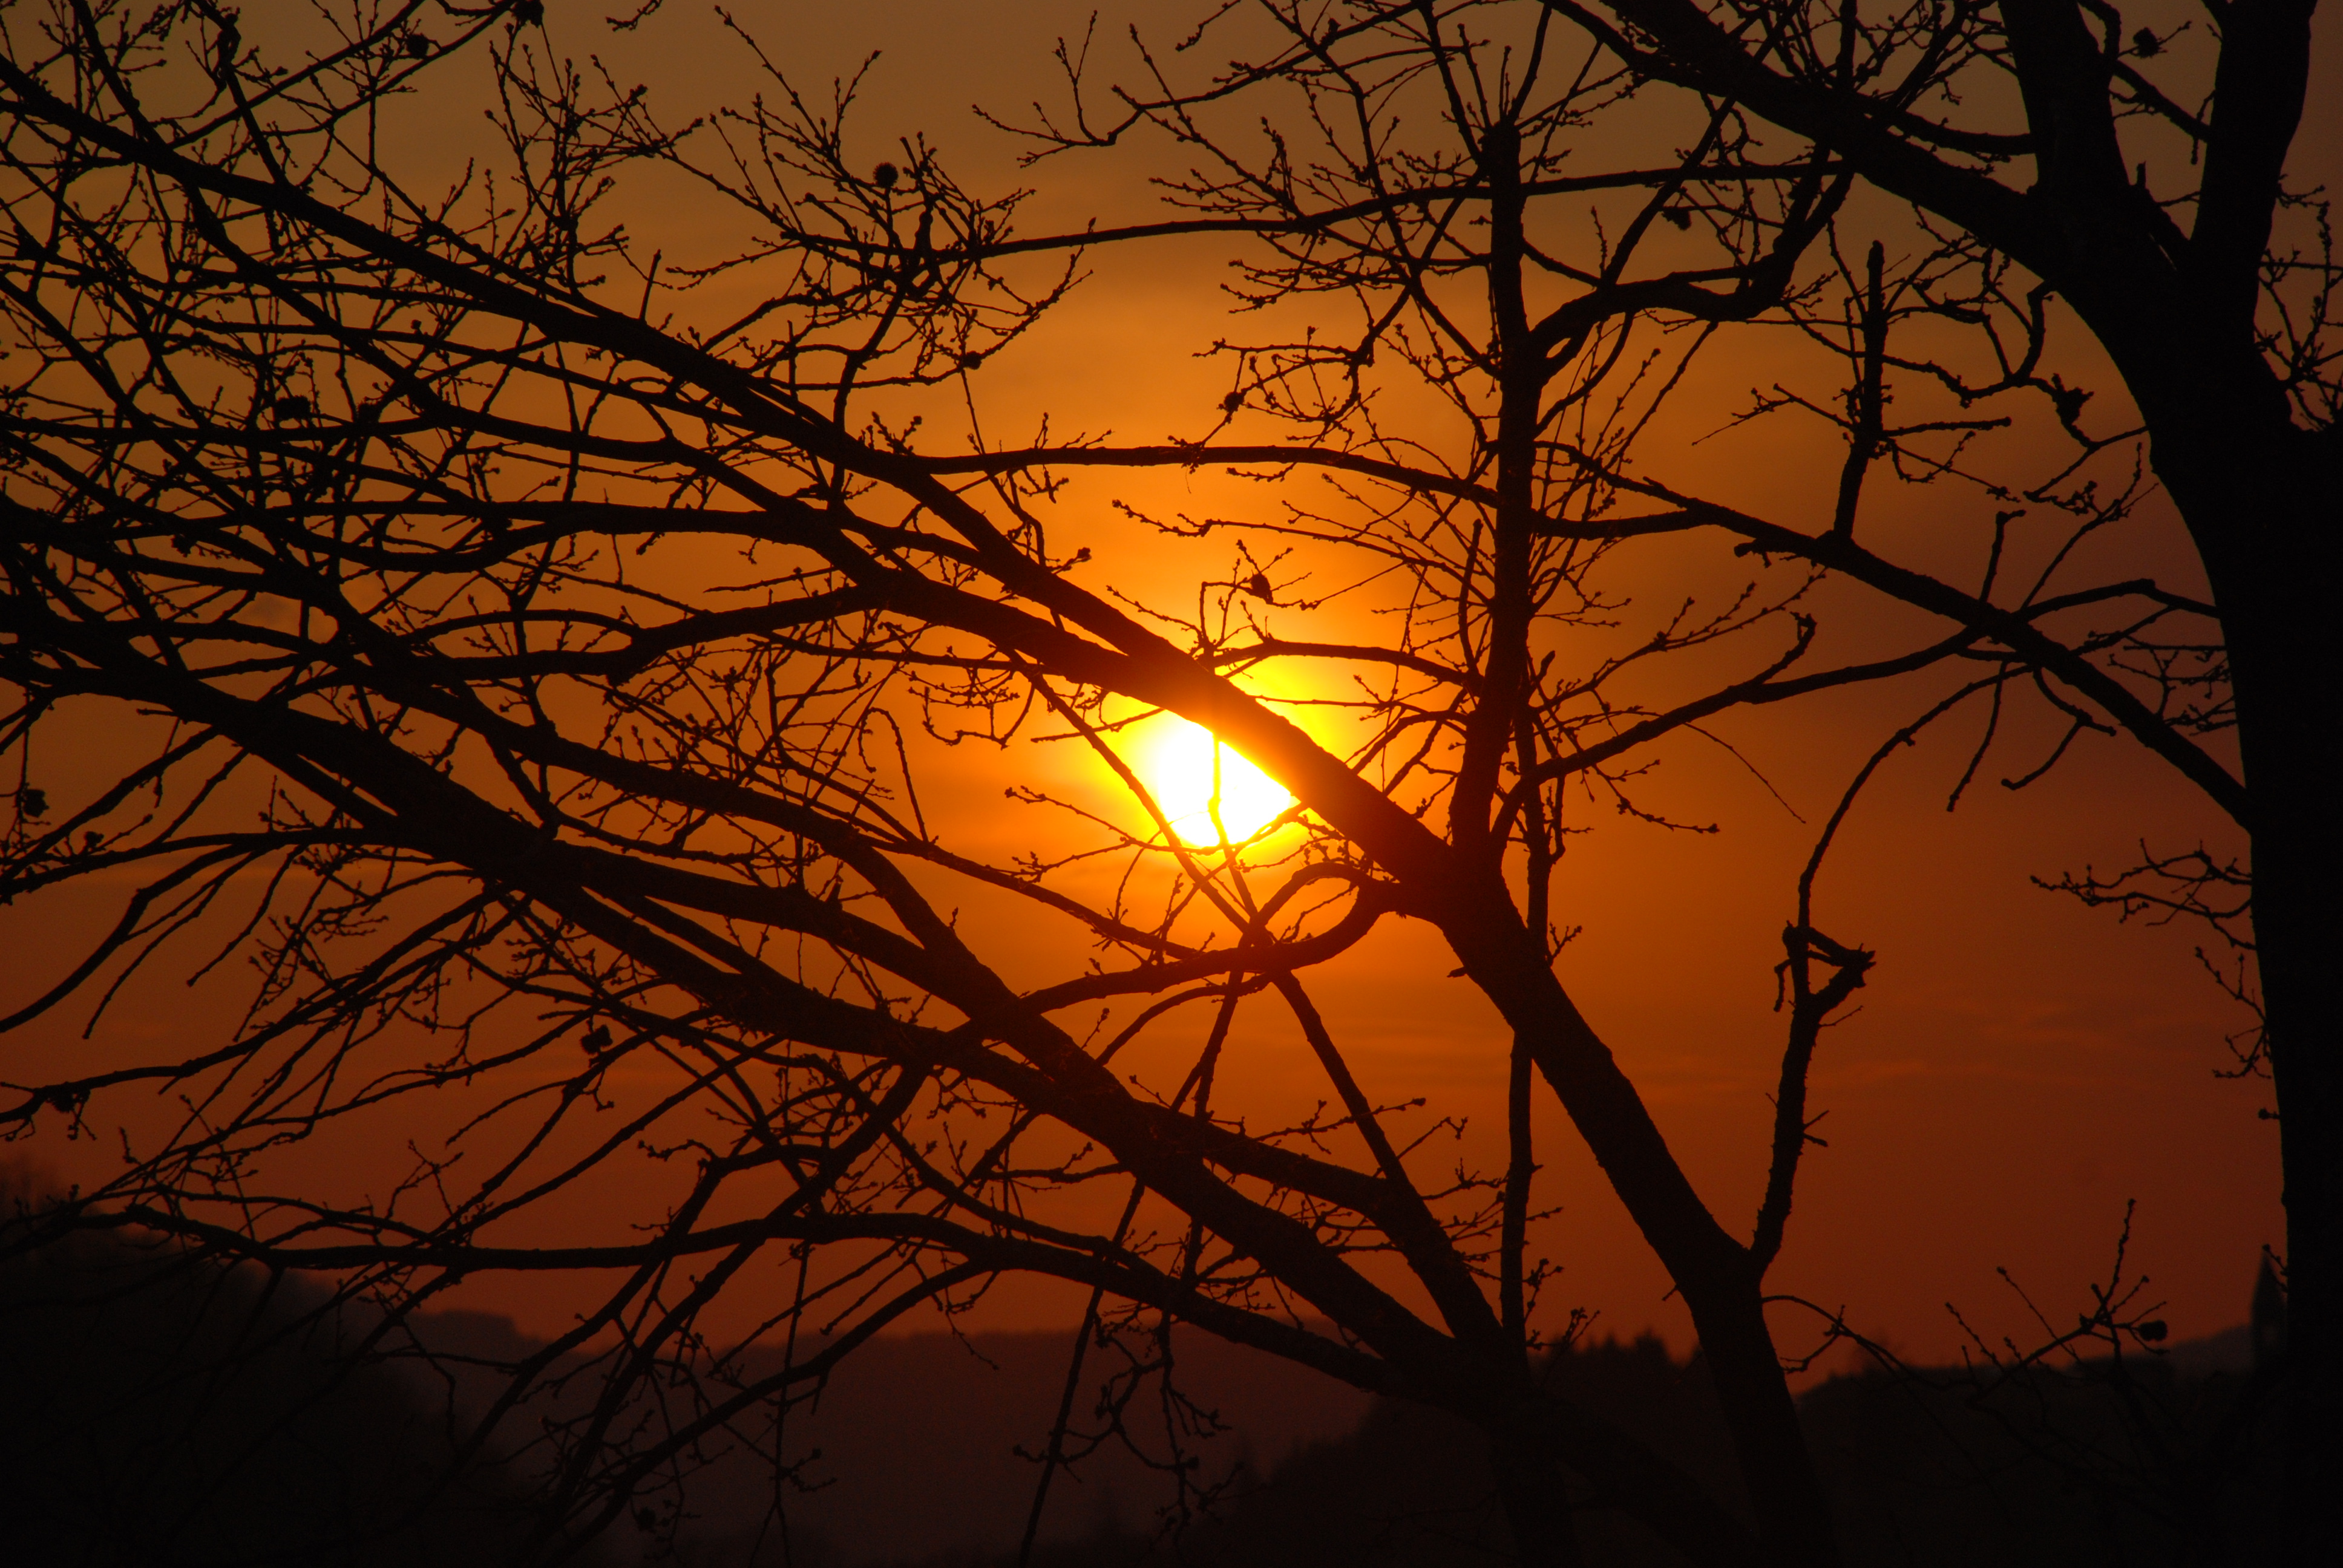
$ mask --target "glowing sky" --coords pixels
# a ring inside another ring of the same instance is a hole
[[[2266,1085],[2217,1079],[2239,1020],[2196,963],[2197,932],[2132,925],[2042,890],[2033,879],[2130,862],[2139,843],[2221,843],[2222,828],[2184,787],[2127,745],[2093,739],[2043,783],[2016,793],[1987,780],[1950,814],[1944,802],[1966,755],[1953,738],[1898,762],[1847,829],[1824,885],[1824,928],[1882,955],[1858,1012],[1825,1035],[1812,1099],[1825,1112],[1775,1284],[1850,1315],[1914,1357],[1956,1353],[1948,1299],[1979,1322],[2024,1327],[1996,1267],[2057,1303],[2103,1271],[2128,1200],[2139,1201],[2134,1253],[2181,1338],[2241,1321],[2258,1248],[2283,1237]],[[1836,791],[1909,704],[1869,691],[1718,729],[1734,749],[1705,743],[1672,751],[1652,790],[1720,829],[1697,835],[1631,821],[1601,822],[1564,862],[1560,920],[1583,929],[1559,960],[1563,978],[1642,1089],[1702,1193],[1736,1226],[1755,1210],[1780,1034],[1770,1003],[1789,886]],[[1016,146],[968,114],[970,101],[1011,110],[1045,91],[1053,37],[1081,29],[1089,4],[978,6],[924,0],[842,5],[791,3],[739,7],[813,88],[883,48],[860,112],[871,160],[919,132],[940,143],[969,178],[1024,181],[1040,190],[1030,227],[1132,216],[1145,184],[1101,162],[1014,166]],[[1194,246],[1101,258],[1062,311],[989,374],[983,419],[995,435],[1037,427],[1151,440],[1188,431],[1220,396],[1221,374],[1196,357],[1222,322],[1218,252]],[[1488,1161],[1503,1110],[1503,1028],[1423,928],[1396,920],[1311,980],[1317,1000],[1378,1101],[1422,1096],[1455,1122],[1455,1158]],[[1541,1248],[1564,1266],[1547,1312],[1588,1306],[1614,1328],[1689,1337],[1666,1282],[1586,1154],[1542,1097]],[[1729,405],[1775,368],[1754,349],[1713,366],[1653,440],[1676,443],[1679,483],[1790,517],[1835,477],[1834,447],[1776,431],[1714,436]],[[1226,564],[1214,548],[1134,539],[1114,500],[1174,513],[1261,505],[1259,487],[1169,470],[1135,480],[1073,485],[1061,507],[1097,544],[1082,580],[1180,601]],[[1284,789],[1193,724],[1169,717],[1141,723],[1121,743],[1181,838],[1192,846],[1251,838],[1292,803]],[[675,5],[623,37],[605,35],[592,8],[555,7],[557,41],[648,80],[673,122],[750,81],[703,11]],[[1268,1022],[1231,1051],[1219,1101],[1288,1110],[1324,1097],[1296,1040]],[[153,1040],[235,1016],[218,975],[200,988],[134,990],[131,1030]],[[953,829],[1008,846],[1037,830],[971,753],[963,800],[936,806]],[[1880,547],[1926,555],[1946,546],[1938,493],[1888,502]],[[1072,1322],[1081,1304],[1061,1287],[1008,1285],[982,1308],[996,1325]],[[565,1310],[533,1283],[488,1282],[467,1299],[552,1329]],[[1693,569],[1658,546],[1624,567],[1630,584],[1664,598]],[[1072,793],[1101,787],[1097,764],[1064,747],[1044,780]],[[686,207],[641,208],[681,253],[701,220]],[[2140,523],[2149,553],[2180,557],[2172,519],[2152,508]],[[110,1151],[53,1143],[35,1152],[65,1175]],[[0,910],[0,940],[35,950],[57,939]],[[1136,6],[1153,33],[1177,35],[1195,7]],[[460,162],[461,136],[444,116],[424,151]],[[2325,103],[2337,102],[2331,25],[2321,35]],[[1837,622],[1855,643],[1880,630],[1853,608]],[[1097,35],[1116,37],[1126,16],[1105,15]],[[2307,126],[2302,145],[2343,145]]]

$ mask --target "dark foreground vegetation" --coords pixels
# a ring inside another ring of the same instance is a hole
[[[1996,1381],[1948,1369],[1835,1377],[1805,1396],[1801,1414],[1832,1493],[1848,1563],[1887,1566],[2258,1563],[2278,1561],[2273,1520],[2278,1450],[2252,1372],[2218,1354],[2244,1340],[2236,1331],[2182,1356],[2097,1362]],[[1103,1568],[1187,1563],[1241,1568],[1459,1568],[1514,1562],[1514,1551],[1488,1473],[1486,1446],[1463,1423],[1396,1402],[1379,1402],[1352,1434],[1301,1449],[1217,1513],[1167,1539],[1139,1531],[1106,1532],[1035,1552],[1033,1568]],[[1698,1459],[1719,1488],[1729,1485],[1732,1451],[1703,1369],[1673,1361],[1656,1339],[1601,1342],[1553,1358],[1545,1375],[1624,1426]],[[1673,1568],[1684,1560],[1664,1543],[1590,1496],[1576,1519],[1586,1563]],[[932,1556],[922,1568],[1010,1568],[1017,1553],[967,1552]],[[781,1561],[711,1552],[694,1560],[709,1565]]]
[[[543,1349],[498,1317],[447,1312],[397,1328],[333,1305],[315,1289],[198,1261],[133,1239],[72,1235],[35,1246],[19,1218],[0,1251],[0,1490],[12,1561],[103,1564],[488,1564],[525,1556],[537,1522],[529,1468],[467,1456],[464,1445],[504,1366]],[[2249,1563],[2271,1560],[2277,1414],[2271,1403],[2272,1322],[2159,1352],[2018,1368],[1878,1369],[1822,1382],[1801,1405],[1852,1563],[1887,1564]],[[1073,1425],[1101,1441],[1060,1483],[1026,1561],[1037,1568],[1206,1563],[1239,1568],[1439,1568],[1511,1562],[1515,1554],[1480,1435],[1456,1419],[1354,1392],[1269,1357],[1195,1338],[1172,1357],[1181,1400],[1167,1399],[1156,1344],[1103,1350]],[[681,1493],[659,1495],[585,1561],[674,1562],[698,1568],[1005,1568],[1020,1561],[1042,1438],[1061,1393],[1062,1333],[917,1334],[880,1342],[847,1367],[785,1444],[797,1466],[776,1522],[771,1473],[749,1452],[710,1444]],[[1733,1451],[1705,1372],[1648,1337],[1581,1342],[1547,1358],[1542,1376],[1559,1393],[1684,1460],[1724,1495],[1734,1496]],[[1591,1493],[1574,1497],[1585,1562],[1617,1568],[1680,1563],[1676,1553]],[[508,1433],[575,1417],[558,1396],[507,1425]]]
[[[357,1356],[363,1337],[317,1288],[191,1260],[180,1249],[84,1233],[28,1248],[22,1218],[0,1226],[0,1563],[208,1568],[233,1563],[330,1563],[341,1568],[466,1568],[513,1561],[535,1523],[528,1490],[492,1464],[460,1455],[444,1390],[409,1366]]]

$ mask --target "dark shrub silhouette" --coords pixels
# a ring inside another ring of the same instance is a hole
[[[43,1240],[39,1213],[10,1201],[16,1217],[0,1225],[0,1504],[6,1521],[0,1555],[14,1563],[200,1568],[260,1563],[458,1567],[509,1562],[531,1523],[524,1489],[488,1463],[460,1463],[442,1409],[426,1381],[397,1366],[352,1359],[353,1324],[318,1289],[206,1261],[176,1245],[85,1232]]]

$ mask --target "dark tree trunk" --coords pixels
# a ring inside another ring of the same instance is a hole
[[[2338,1019],[2338,955],[2343,936],[2343,613],[2336,600],[2343,567],[2343,441],[2291,428],[2249,432],[2206,407],[2191,428],[2156,432],[2156,463],[2202,548],[2222,617],[2235,680],[2241,755],[2250,803],[2255,938],[2277,1101],[2287,1217],[2288,1513],[2299,1559],[2324,1562],[2343,1529],[2343,1360],[2334,1351],[2343,1316],[2343,1020]]]
[[[1765,1561],[1780,1568],[1835,1568],[1840,1556],[1833,1517],[1764,1314],[1761,1270],[1746,1246],[1725,1231],[1698,1198],[1610,1050],[1587,1024],[1547,966],[1541,948],[1520,926],[1501,920],[1485,901],[1447,927],[1452,949],[1507,1017],[1678,1288],[1691,1313],[1756,1518]]]
[[[2343,432],[2301,428],[2255,325],[2283,176],[2307,104],[2314,0],[2232,0],[2216,11],[2219,51],[2188,228],[2157,206],[2118,130],[2116,13],[2104,36],[2077,0],[1998,0],[2007,53],[2024,104],[2033,183],[2025,189],[1949,159],[1896,131],[1841,85],[1770,64],[1758,53],[1693,0],[1605,0],[1632,32],[1608,34],[1621,56],[1658,76],[1732,99],[1848,158],[1870,181],[1986,241],[2053,286],[2113,357],[2151,432],[2155,467],[2187,523],[2207,571],[2231,663],[2253,862],[2255,937],[2278,1110],[2288,1222],[2289,1435],[2287,1524],[2301,1560],[2327,1562],[2343,1532],[2343,1063],[2335,970],[2343,939],[2342,757],[2343,702]],[[1573,0],[1545,0],[1551,9],[1604,25]],[[2307,361],[2292,372],[2317,381],[2327,369]]]
[[[1490,830],[1503,759],[1515,734],[1523,681],[1530,668],[1538,434],[1548,413],[1542,400],[1555,365],[1531,329],[1523,278],[1524,257],[1519,128],[1503,122],[1483,131],[1478,156],[1493,186],[1487,266],[1503,386],[1498,426],[1498,498],[1483,685],[1468,727],[1452,797],[1452,839],[1473,867],[1475,900],[1444,924],[1463,964],[1501,1010],[1581,1131],[1690,1306],[1752,1498],[1766,1561],[1782,1568],[1835,1568],[1839,1559],[1833,1523],[1762,1308],[1760,1266],[1699,1200],[1633,1086],[1554,978],[1543,931],[1519,924],[1502,875],[1503,843]],[[1576,1561],[1560,1493],[1526,1472],[1501,1471],[1500,1483],[1527,1563]]]
[[[1842,1560],[1834,1518],[1765,1318],[1757,1269],[1748,1264],[1745,1282],[1719,1283],[1696,1298],[1689,1289],[1684,1292],[1735,1451],[1736,1458],[1755,1510],[1767,1562],[1780,1568],[1834,1568]]]
[[[2343,836],[2337,824],[2336,695],[2343,668],[2331,646],[2315,666],[2284,670],[2271,685],[2308,688],[2304,710],[2266,725],[2247,742],[2247,769],[2284,782],[2271,799],[2257,791],[2258,824],[2254,836],[2256,933],[2280,1119],[2281,1164],[2287,1211],[2288,1512],[2301,1561],[2328,1562],[2343,1534],[2343,1360],[2333,1344],[2343,1316],[2343,1088],[2338,1082],[2336,954],[2343,934],[2336,906],[2338,871],[2343,871]]]

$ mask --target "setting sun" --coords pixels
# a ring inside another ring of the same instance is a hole
[[[1232,749],[1217,742],[1211,731],[1188,720],[1168,716],[1157,723],[1141,750],[1138,771],[1182,841],[1193,844],[1218,844],[1224,829],[1230,841],[1242,841],[1258,834],[1294,801],[1291,793]]]

